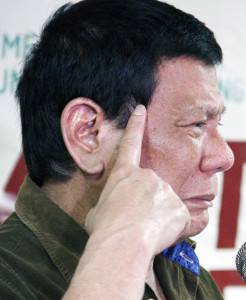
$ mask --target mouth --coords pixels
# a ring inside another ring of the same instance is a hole
[[[183,201],[186,205],[188,208],[192,206],[200,209],[207,209],[213,206],[213,201],[215,197],[215,195],[211,195],[213,194],[209,195],[205,195],[193,196],[189,198],[183,199]]]

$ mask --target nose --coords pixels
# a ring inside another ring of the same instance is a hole
[[[211,172],[213,173],[220,172],[228,170],[233,166],[234,162],[234,155],[231,149],[222,136],[218,133],[216,135],[208,137],[208,139],[204,148],[204,151],[200,167],[203,172]]]

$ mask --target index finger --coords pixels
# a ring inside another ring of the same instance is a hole
[[[138,105],[133,112],[129,120],[123,136],[120,143],[118,157],[116,161],[116,168],[121,166],[123,164],[129,164],[139,166],[141,156],[141,152],[143,136],[145,127],[146,119],[146,108],[142,105]]]

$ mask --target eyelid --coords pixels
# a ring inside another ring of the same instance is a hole
[[[190,124],[194,126],[197,128],[202,128],[206,125],[207,125],[206,121],[202,121],[198,122],[194,122],[193,124]]]

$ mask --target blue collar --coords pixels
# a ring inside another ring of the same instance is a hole
[[[192,247],[187,243],[183,241],[183,242],[180,243],[174,246],[167,248],[161,253],[172,261],[180,265],[194,273],[199,276],[200,272],[200,267],[198,258],[195,253]]]

